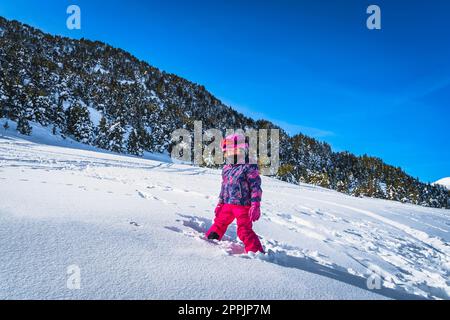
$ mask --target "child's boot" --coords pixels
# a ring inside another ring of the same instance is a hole
[[[207,238],[211,240],[215,240],[220,238],[220,237],[216,232],[212,232],[208,234]]]

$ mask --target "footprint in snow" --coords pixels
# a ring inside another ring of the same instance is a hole
[[[153,200],[160,201],[166,204],[176,205],[176,203],[167,201],[167,200],[157,197],[151,194],[148,194],[138,190],[136,190],[136,191],[140,197],[144,199],[148,199]]]
[[[236,227],[233,223],[228,229],[227,232],[224,236],[221,241],[210,240],[205,237],[205,232],[208,230],[212,223],[211,219],[202,218],[204,217],[192,216],[179,214],[184,220],[177,219],[177,223],[182,223],[185,228],[182,229],[174,226],[165,227],[166,229],[180,233],[191,238],[206,242],[209,244],[217,246],[228,255],[240,255],[245,253],[245,250],[243,246],[239,241],[236,235]]]
[[[343,232],[356,236],[362,238],[362,235],[358,232],[352,229],[345,229]]]
[[[172,231],[179,233],[183,233],[184,232],[180,229],[174,226],[165,226],[164,228],[169,230]]]
[[[292,219],[292,215],[287,213],[277,213],[278,216],[285,219],[290,220]]]
[[[236,257],[241,257],[247,259],[256,259],[275,264],[281,267],[294,268],[316,274],[349,284],[367,290],[367,277],[361,275],[354,272],[353,269],[347,269],[329,260],[328,256],[316,251],[311,251],[303,249],[280,242],[274,239],[267,239],[261,238],[267,254],[246,254],[241,243],[228,232],[222,241],[213,240],[209,240],[204,237],[205,231],[209,228],[211,221],[202,217],[190,216],[179,214],[183,219],[177,219],[177,223],[182,223],[184,228],[180,228],[175,226],[166,226],[167,229],[215,246],[230,255]],[[382,286],[377,292],[386,297],[397,299],[415,299],[419,298],[418,296],[407,292],[400,287],[391,288]]]

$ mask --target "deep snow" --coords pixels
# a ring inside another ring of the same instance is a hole
[[[112,154],[53,136],[44,128],[34,125],[33,137],[23,137],[15,132],[12,122],[8,131],[0,128],[0,299],[57,299],[86,298],[128,299],[379,299],[450,298],[450,281],[449,210],[428,208],[384,200],[352,197],[330,190],[304,184],[297,186],[263,176],[262,218],[254,226],[270,256],[256,259],[243,254],[242,246],[236,236],[235,225],[231,226],[224,241],[218,243],[204,240],[201,235],[210,226],[220,184],[220,171],[172,163],[164,156],[155,161],[156,155],[146,155],[147,159]],[[67,289],[67,267],[77,265],[81,272],[81,287],[77,290]],[[383,283],[380,289],[369,289],[367,283],[376,283],[379,278]]]

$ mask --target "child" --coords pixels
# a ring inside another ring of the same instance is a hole
[[[206,233],[207,239],[221,239],[225,233],[228,226],[237,218],[237,235],[244,243],[246,252],[264,252],[258,237],[252,229],[252,222],[257,221],[260,217],[260,203],[262,194],[261,185],[261,179],[259,175],[257,164],[239,163],[235,160],[232,164],[227,164],[223,167],[222,174],[222,184],[218,203],[215,209],[215,216],[214,223]],[[222,149],[228,159],[239,156],[243,157],[248,149],[248,144],[244,143],[245,137],[238,134],[234,134],[226,137],[222,143]]]

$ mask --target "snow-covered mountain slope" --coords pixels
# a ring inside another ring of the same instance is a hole
[[[437,184],[441,185],[445,187],[449,190],[450,190],[450,177],[445,177],[447,178],[443,178],[433,183],[433,184]]]
[[[20,298],[53,299],[89,298],[124,299],[132,298],[205,299],[370,299],[450,298],[450,219],[449,210],[428,208],[383,200],[350,197],[337,192],[308,185],[293,185],[263,176],[262,218],[254,226],[270,256],[256,260],[244,255],[233,224],[229,229],[225,241],[217,243],[204,240],[201,235],[210,226],[220,184],[220,171],[164,162],[59,146],[67,141],[51,141],[51,136],[43,143],[26,140],[3,129],[0,144],[0,299]],[[79,266],[81,283],[80,290],[69,290],[66,285],[70,276],[67,272],[70,265]],[[380,278],[383,286],[376,288]]]
[[[30,133],[29,124],[33,121],[49,127],[58,135],[71,136],[78,141],[113,151],[136,155],[140,155],[144,152],[167,152],[170,144],[170,133],[179,128],[193,129],[194,121],[201,121],[204,130],[215,128],[224,132],[226,128],[279,129],[280,147],[284,150],[280,154],[280,170],[277,176],[280,180],[292,182],[302,181],[336,190],[351,195],[361,195],[438,208],[448,208],[449,196],[445,189],[421,182],[398,167],[387,164],[381,158],[365,155],[357,156],[349,152],[333,151],[331,145],[300,133],[290,135],[278,126],[264,119],[254,119],[234,109],[221,101],[203,86],[150,65],[122,49],[112,47],[102,42],[83,39],[78,40],[52,35],[17,21],[8,20],[0,16],[0,28],[4,31],[0,41],[0,116],[16,121],[20,126],[10,125],[25,135]],[[209,141],[204,141],[203,146],[209,145]],[[286,90],[285,95],[292,94]]]

